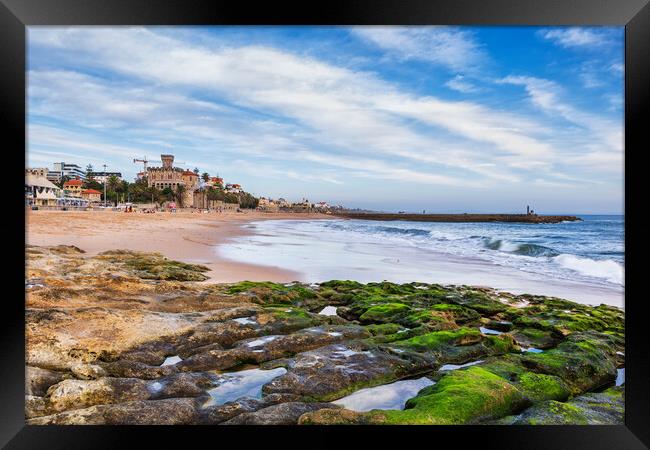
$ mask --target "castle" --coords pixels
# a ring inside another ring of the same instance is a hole
[[[194,193],[199,187],[199,175],[191,171],[186,170],[173,166],[174,156],[167,154],[161,154],[162,167],[147,167],[145,176],[149,187],[155,187],[161,190],[168,187],[175,191],[179,185],[185,186],[185,191],[183,195],[182,204],[185,208],[194,206]]]

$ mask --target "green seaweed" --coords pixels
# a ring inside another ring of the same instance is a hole
[[[463,370],[453,371],[446,375],[436,384],[424,389],[415,397],[407,401],[406,409],[401,411],[372,411],[367,414],[372,422],[390,424],[468,424],[475,423],[491,418],[497,418],[514,413],[531,404],[515,386],[503,379],[479,367],[474,366]]]

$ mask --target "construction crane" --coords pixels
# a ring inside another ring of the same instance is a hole
[[[143,159],[138,159],[134,158],[133,160],[133,164],[134,163],[142,162],[144,167],[143,172],[144,173],[146,173],[147,169],[147,164],[150,162],[162,162],[158,160],[148,160],[146,156],[145,155]]]
[[[139,162],[143,163],[143,174],[146,174],[147,170],[147,164],[151,162],[152,163],[162,163],[162,161],[158,160],[150,160],[145,156],[141,159],[135,158],[133,159],[133,163],[139,163]],[[183,165],[187,163],[183,162],[180,162],[176,161],[174,163],[179,165]]]

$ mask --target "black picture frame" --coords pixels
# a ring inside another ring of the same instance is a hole
[[[15,208],[17,220],[8,220],[2,227],[12,250],[6,258],[12,261],[4,273],[12,295],[5,295],[2,307],[2,382],[0,386],[0,444],[8,448],[122,448],[142,437],[149,446],[165,447],[175,439],[188,444],[201,435],[216,445],[228,436],[236,442],[250,444],[334,448],[353,438],[364,440],[370,436],[382,440],[391,437],[398,443],[419,441],[439,446],[442,438],[452,444],[500,448],[552,449],[556,448],[623,449],[647,448],[650,443],[650,360],[643,303],[649,301],[643,291],[642,266],[647,247],[645,204],[635,201],[647,189],[643,183],[643,151],[647,149],[646,130],[650,81],[650,6],[647,0],[401,0],[363,0],[306,2],[301,5],[239,2],[156,0],[0,0],[0,110],[5,128],[5,156],[12,154],[8,181],[16,190],[20,187],[19,148],[26,149],[25,124],[25,77],[26,27],[33,25],[95,25],[326,24],[356,25],[371,24],[527,25],[625,25],[625,238],[626,302],[626,403],[624,426],[486,426],[386,427],[294,427],[290,429],[279,427],[225,427],[43,426],[26,426],[24,416],[25,343],[24,304],[17,300],[25,291],[19,284],[20,261],[24,256],[24,206],[20,195],[9,190],[4,202],[5,208]]]

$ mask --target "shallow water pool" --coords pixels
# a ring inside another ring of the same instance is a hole
[[[222,373],[219,386],[207,391],[211,398],[204,406],[220,405],[232,401],[242,398],[254,398],[258,399],[262,397],[262,389],[263,385],[284,374],[288,371],[284,368],[278,368],[270,370],[263,370],[258,368],[223,374]]]
[[[436,383],[425,377],[412,380],[404,380],[380,386],[370,388],[362,389],[331,403],[340,405],[348,409],[359,412],[365,412],[373,409],[396,410],[403,410],[408,399],[415,397],[420,390]]]

